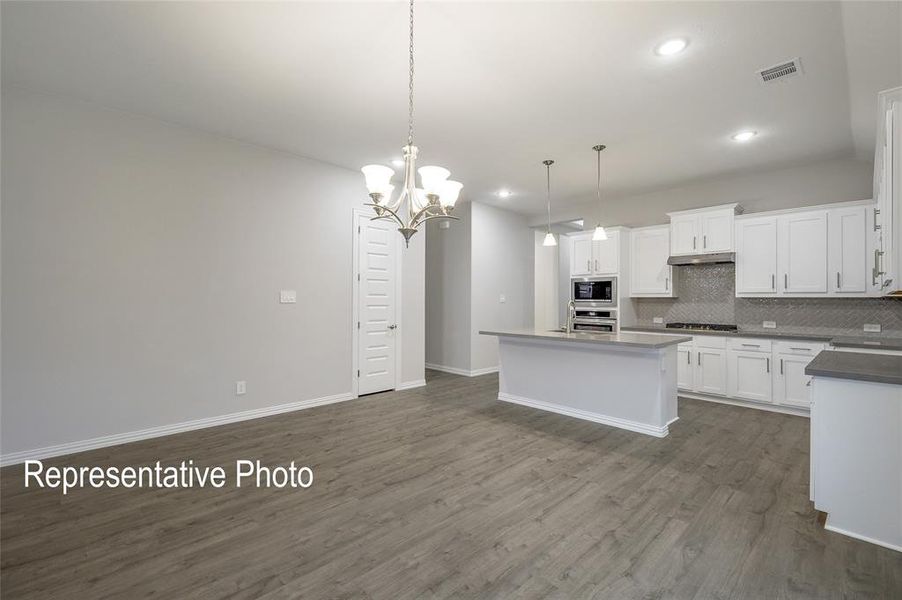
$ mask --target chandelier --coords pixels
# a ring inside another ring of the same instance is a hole
[[[412,236],[417,232],[420,225],[431,219],[459,219],[451,214],[463,185],[456,181],[447,180],[451,172],[438,166],[415,167],[418,149],[413,143],[413,95],[414,61],[413,45],[414,33],[414,2],[409,0],[409,77],[408,100],[408,129],[407,144],[403,147],[404,173],[403,186],[397,198],[392,200],[394,170],[384,165],[371,164],[362,168],[371,202],[365,205],[372,207],[376,215],[371,220],[385,219],[394,221],[399,225],[398,230],[404,237],[407,247]],[[416,175],[418,171],[422,182],[422,188],[416,188]]]

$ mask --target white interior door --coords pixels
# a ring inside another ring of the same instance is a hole
[[[395,389],[396,358],[398,329],[396,287],[398,242],[401,236],[390,221],[373,221],[361,216],[358,221],[358,317],[358,394],[365,394]]]

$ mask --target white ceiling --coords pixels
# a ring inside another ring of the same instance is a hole
[[[873,146],[876,91],[902,83],[899,37],[902,3],[855,3],[854,9],[830,2],[513,3],[423,2],[416,6],[416,138],[423,164],[443,164],[465,185],[463,197],[533,214],[542,212],[544,181],[542,159],[553,158],[553,190],[558,203],[579,203],[594,193],[594,143],[605,143],[605,193],[624,195],[710,176],[853,153],[866,160]],[[406,137],[407,3],[230,3],[2,2],[2,82],[72,96],[352,168],[397,157]],[[756,70],[795,57],[801,57],[805,75],[766,86],[757,82]],[[651,51],[658,42],[672,36],[689,37],[689,48],[677,57],[660,58]],[[735,144],[729,135],[747,127],[760,133],[752,144]],[[516,193],[503,201],[493,193],[504,186]]]

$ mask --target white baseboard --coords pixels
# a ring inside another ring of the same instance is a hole
[[[475,377],[491,373],[495,373],[499,371],[499,367],[496,366],[473,370],[469,370],[429,363],[425,363],[425,368],[447,373],[469,377]]]
[[[873,538],[855,533],[850,531],[835,527],[829,524],[829,514],[824,529],[843,535],[897,551],[902,552],[902,546],[886,542]]]
[[[804,409],[742,400],[723,397],[718,397],[688,392],[678,391],[678,397],[682,397],[748,408],[810,418],[810,411]]]
[[[423,387],[426,385],[425,379],[419,379],[406,382],[403,382],[396,387],[396,391],[399,391]]]
[[[633,421],[599,414],[531,399],[502,392],[498,393],[498,400],[518,404],[534,408],[616,427],[660,438],[666,437],[669,433],[668,425],[659,427]]]
[[[350,392],[334,395],[222,415],[140,430],[40,448],[9,453],[0,456],[0,467],[21,463],[27,460],[35,460],[60,456],[147,439],[248,420],[330,404],[351,400],[355,397]]]

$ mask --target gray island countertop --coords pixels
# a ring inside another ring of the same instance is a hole
[[[622,346],[638,348],[656,349],[691,341],[691,337],[687,336],[659,335],[649,335],[625,333],[600,333],[578,332],[568,333],[561,331],[553,331],[538,329],[519,329],[513,330],[489,331],[485,330],[478,332],[482,335],[505,337],[514,337],[552,341],[586,343],[613,346]]]
[[[902,356],[896,355],[854,352],[848,351],[822,351],[806,366],[805,373],[810,376],[835,378],[902,385]]]

